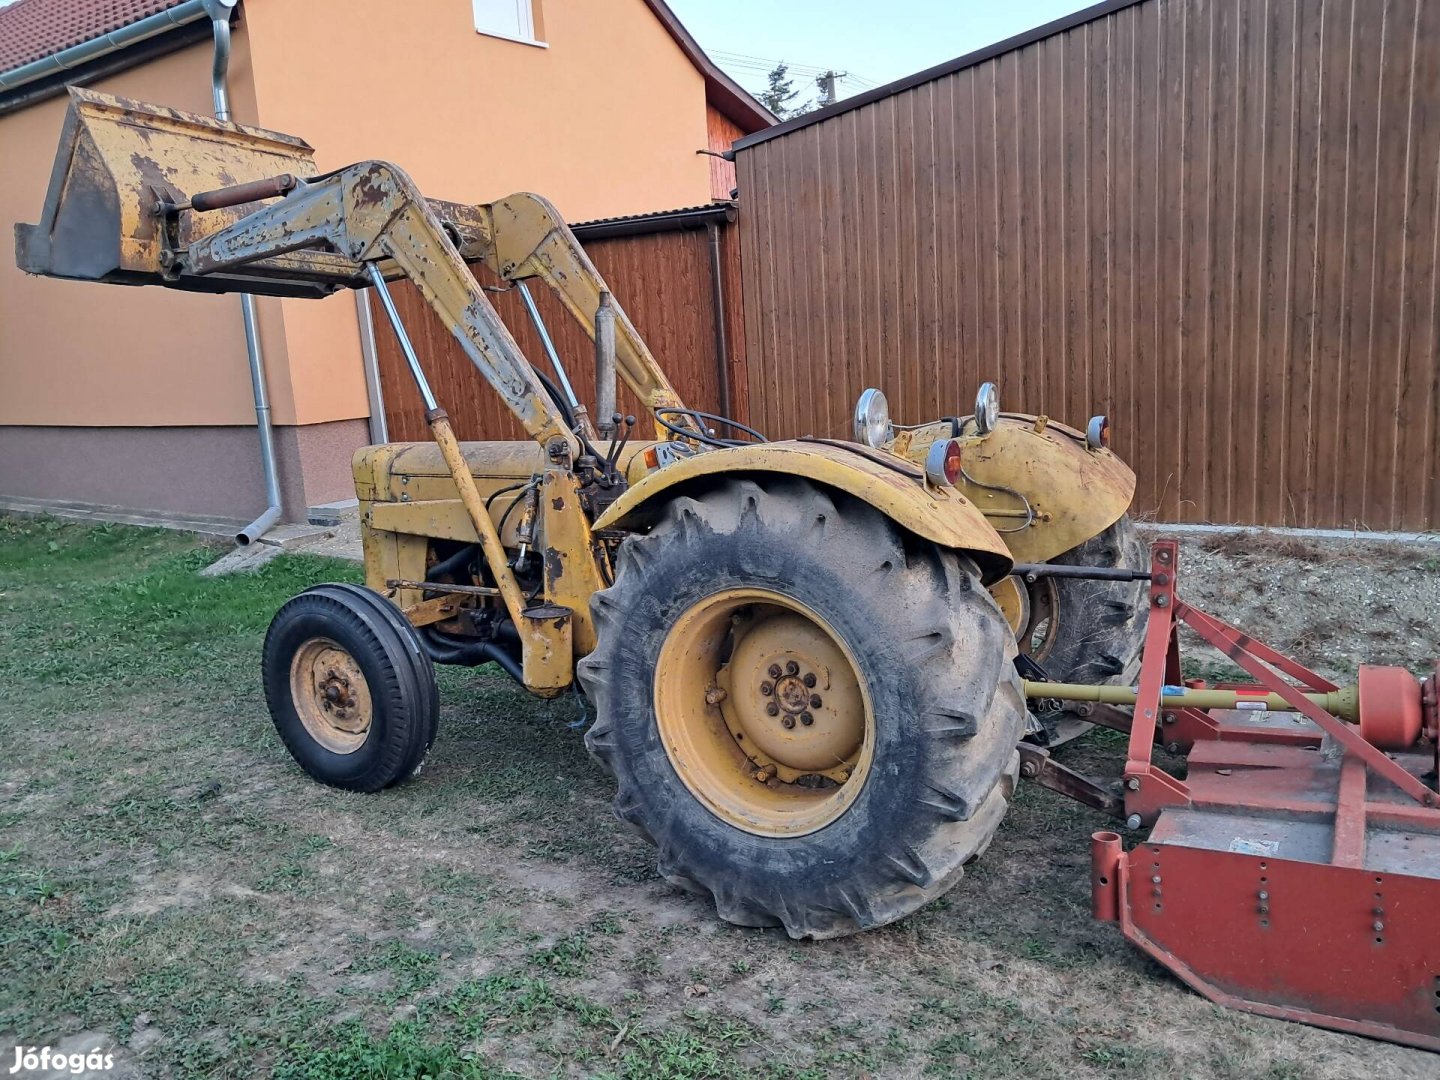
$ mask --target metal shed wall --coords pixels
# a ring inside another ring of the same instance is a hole
[[[866,96],[871,99],[740,141],[738,155],[746,331],[752,421],[773,435],[845,434],[853,400],[867,384],[885,388],[900,421],[967,411],[978,381],[997,380],[1005,406],[1080,424],[1096,411],[1112,416],[1117,447],[1139,474],[1136,509],[1164,520],[1417,529],[1440,525],[1436,440],[1440,421],[1440,271],[1440,3],[1424,0],[1148,0],[1110,4],[1034,36]]]
[[[709,236],[705,227],[588,239],[584,225],[577,229],[586,251],[685,402],[695,408],[720,412],[727,393],[731,414],[743,419],[748,413],[743,334],[741,330],[738,238],[733,224],[718,225],[726,347],[726,389],[722,393]],[[440,402],[448,411],[459,438],[476,440],[525,439],[524,430],[411,283],[401,281],[391,287],[395,303]],[[395,440],[429,440],[422,404],[387,318],[372,294],[369,300],[376,332],[376,355],[390,435]],[[594,410],[594,343],[543,282],[531,282],[532,294],[581,401]],[[490,292],[489,297],[526,356],[543,371],[550,371],[543,348],[516,291]],[[642,408],[621,382],[616,405],[624,413],[643,414]],[[503,284],[476,264],[471,271],[486,287],[497,288]],[[637,425],[637,435],[649,430],[648,424]]]

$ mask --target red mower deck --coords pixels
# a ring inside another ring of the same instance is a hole
[[[1125,771],[1124,813],[1131,828],[1150,826],[1149,838],[1126,853],[1119,833],[1096,833],[1093,842],[1095,915],[1118,923],[1126,937],[1206,997],[1229,1007],[1440,1051],[1440,810],[1436,806],[1436,679],[1421,683],[1401,668],[1361,669],[1359,725],[1347,724],[1304,698],[1304,692],[1336,690],[1335,685],[1233,628],[1181,602],[1175,594],[1176,542],[1158,541],[1152,553],[1150,617]],[[1257,683],[1230,689],[1280,694],[1296,712],[1212,711],[1162,706],[1181,683],[1177,625],[1183,623],[1247,671]],[[1183,780],[1160,768],[1152,759],[1157,744],[1188,755]]]

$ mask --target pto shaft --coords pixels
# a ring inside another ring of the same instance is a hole
[[[1161,707],[1211,710],[1297,711],[1280,695],[1259,690],[1199,689],[1168,685],[1162,688]],[[1136,688],[1032,681],[1026,679],[1023,684],[1026,697],[1073,701],[1086,701],[1114,705],[1135,705],[1138,696]],[[1333,692],[1304,694],[1306,698],[1332,715],[1352,723],[1359,721],[1359,695],[1356,687],[1350,686]]]

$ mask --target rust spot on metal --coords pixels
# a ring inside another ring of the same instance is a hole
[[[172,202],[184,201],[185,193],[180,192],[170,180],[165,169],[159,163],[137,152],[131,154],[131,163],[137,174],[145,184],[158,195]]]
[[[372,169],[360,174],[353,187],[356,208],[365,208],[382,205],[388,200],[391,194],[381,175]]]
[[[547,582],[552,586],[562,578],[565,570],[564,556],[557,548],[547,548],[545,555],[546,574]]]

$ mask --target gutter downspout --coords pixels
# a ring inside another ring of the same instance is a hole
[[[10,90],[39,79],[75,68],[175,28],[209,17],[216,18],[211,6],[216,0],[187,0],[183,3],[124,27],[11,70],[0,72],[0,91]]]
[[[722,416],[731,417],[730,361],[725,321],[727,312],[725,300],[719,226],[715,221],[711,220],[706,223],[708,234],[712,291],[712,304],[715,332],[715,347],[718,370],[718,381],[719,411]]]
[[[282,512],[272,424],[265,369],[259,336],[257,311],[253,294],[241,294],[241,306],[267,504],[261,514],[237,533],[236,540],[241,547],[254,542],[278,522]],[[212,68],[212,93],[216,120],[231,121],[227,82],[227,74],[231,51],[230,15],[238,0],[201,0],[205,11],[211,17],[214,36],[214,56]]]

